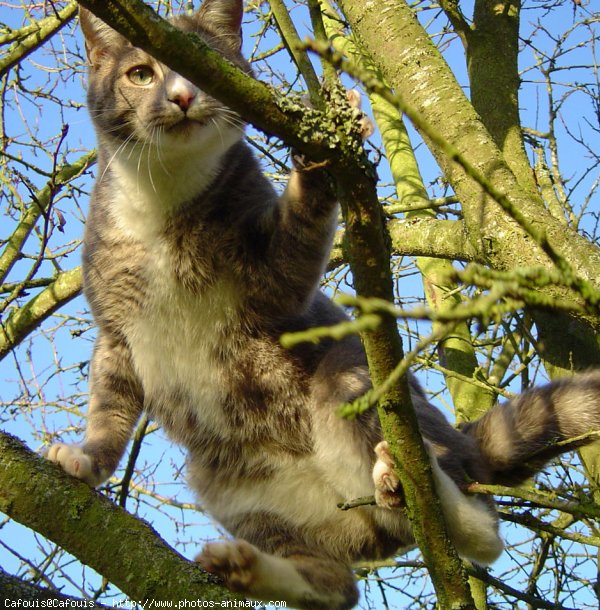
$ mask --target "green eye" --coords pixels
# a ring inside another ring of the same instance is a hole
[[[154,80],[154,70],[150,66],[143,65],[132,68],[127,74],[130,81],[135,85],[142,86],[146,86],[151,84]]]

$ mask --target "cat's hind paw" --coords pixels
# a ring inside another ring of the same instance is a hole
[[[210,543],[205,546],[201,554],[196,557],[196,561],[208,572],[220,576],[231,590],[241,592],[250,592],[253,588],[256,570],[255,565],[259,558],[260,552],[252,544],[240,539]]]
[[[81,447],[73,445],[69,445],[58,443],[50,447],[46,456],[48,460],[59,464],[63,470],[72,476],[84,481],[94,487],[97,483],[97,478],[94,474],[93,466],[91,457],[85,453]]]
[[[401,507],[405,505],[404,498],[401,485],[394,471],[392,458],[389,452],[389,446],[387,441],[382,441],[376,445],[374,450],[377,457],[372,474],[375,487],[375,499],[377,506],[388,509]]]

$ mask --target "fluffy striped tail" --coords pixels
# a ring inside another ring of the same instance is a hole
[[[600,439],[600,369],[555,381],[545,386],[529,390],[506,403],[497,405],[477,421],[465,425],[462,431],[476,439],[491,474],[491,482],[511,486],[518,485],[539,471],[550,459],[568,451]]]

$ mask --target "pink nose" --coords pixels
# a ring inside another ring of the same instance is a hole
[[[175,73],[171,72],[166,79],[166,93],[169,101],[176,104],[185,112],[189,109],[193,102],[199,91],[191,82]]]
[[[169,98],[169,102],[170,101],[177,104],[183,111],[187,111],[191,105],[195,97],[195,92],[187,90],[189,91],[181,91]]]

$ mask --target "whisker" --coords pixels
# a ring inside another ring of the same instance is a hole
[[[129,148],[129,152],[127,158],[130,161],[137,148],[139,148],[139,146],[140,142],[138,141],[134,143],[134,145]],[[142,147],[140,152],[143,151],[143,145],[142,143]]]
[[[162,136],[165,128],[162,125],[157,127],[157,142],[156,146],[157,152],[157,156],[160,166],[167,176],[171,177],[171,174],[163,160],[161,153],[163,140]]]
[[[148,175],[152,189],[153,189],[154,193],[158,193],[156,186],[154,182],[152,168],[151,159],[151,155],[153,148],[154,144],[153,143],[154,137],[156,133],[157,127],[153,125],[148,141],[147,164],[148,171]]]
[[[245,128],[245,122],[240,118],[238,114],[231,110],[227,108],[220,108],[217,113],[222,120],[232,126],[241,128]]]
[[[224,143],[222,131],[220,126],[215,117],[211,117],[210,119],[211,121],[214,125],[215,126],[221,140],[222,147],[223,145],[224,147]]]
[[[135,134],[131,133],[125,141],[120,144],[111,157],[107,163],[98,181],[101,182],[114,160],[117,156],[129,143],[133,139]]]
[[[148,139],[144,138],[141,150],[138,157],[137,170],[137,187],[138,195],[141,191],[140,184],[141,172],[141,168],[142,160],[146,146],[148,143]],[[148,173],[151,174],[149,166],[149,155],[147,162],[148,169]],[[152,181],[150,177],[150,181],[152,185]]]
[[[232,127],[239,130],[240,131],[244,131],[246,125],[242,123],[238,123],[230,121],[224,118],[222,118],[223,122]]]

